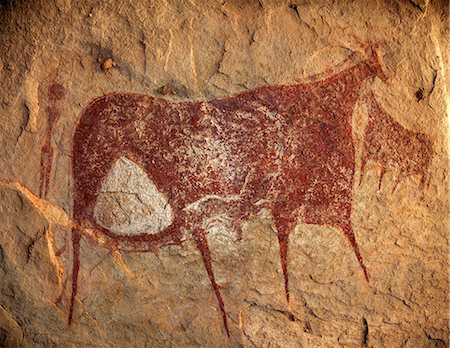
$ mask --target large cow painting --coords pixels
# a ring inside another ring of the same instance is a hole
[[[111,248],[125,251],[152,252],[169,245],[180,245],[191,237],[200,252],[221,312],[225,332],[229,335],[225,305],[214,273],[207,232],[202,223],[205,218],[217,214],[226,214],[229,219],[228,231],[239,240],[243,223],[264,208],[271,213],[274,228],[278,237],[281,267],[284,277],[285,296],[289,303],[288,240],[297,223],[331,226],[344,234],[355,255],[355,263],[369,282],[369,274],[354,234],[351,220],[355,177],[355,148],[352,132],[352,114],[359,98],[367,101],[370,116],[365,135],[363,166],[370,160],[381,164],[383,172],[389,165],[383,161],[396,145],[384,139],[390,135],[377,133],[394,132],[394,142],[407,145],[409,138],[414,138],[420,159],[412,160],[402,155],[393,156],[404,175],[418,174],[423,176],[431,157],[431,145],[424,136],[407,130],[390,118],[373,97],[360,98],[362,86],[374,78],[386,80],[376,52],[372,49],[367,58],[340,72],[324,79],[290,85],[265,86],[226,97],[210,100],[174,101],[148,95],[129,93],[110,93],[95,99],[83,110],[74,134],[72,157],[74,226],[72,230],[73,256],[72,287],[68,321],[72,323],[80,268],[80,241],[86,228],[91,230]],[[150,193],[147,198],[156,210],[140,216],[137,223],[125,226],[113,226],[106,224],[98,209],[108,178],[118,164],[124,167],[134,166],[146,178],[144,184]],[[46,173],[51,162],[50,151],[45,147],[42,172]],[[44,176],[41,192],[48,190],[48,175]]]

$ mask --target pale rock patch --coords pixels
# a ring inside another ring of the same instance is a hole
[[[163,230],[173,222],[173,212],[168,200],[158,189],[142,168],[126,157],[121,157],[115,163],[102,184],[94,210],[94,217],[97,223],[103,227],[117,233],[130,235],[143,233],[150,234],[154,234]]]

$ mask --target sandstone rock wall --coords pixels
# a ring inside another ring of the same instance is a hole
[[[353,1],[178,1],[54,1],[0,1],[0,346],[15,347],[338,347],[448,347],[448,89],[448,4],[444,1],[413,0]]]

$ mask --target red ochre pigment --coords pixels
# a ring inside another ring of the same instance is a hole
[[[371,93],[366,98],[368,108],[369,120],[365,131],[363,152],[362,156],[361,179],[366,165],[369,160],[376,162],[381,166],[381,170],[378,188],[381,189],[382,180],[384,175],[389,168],[398,170],[394,182],[394,191],[400,179],[408,176],[417,175],[421,178],[420,185],[421,189],[424,189],[426,184],[429,184],[429,170],[434,152],[432,142],[425,134],[412,131],[405,128],[384,111]]]
[[[355,163],[355,153],[352,136],[352,114],[364,80],[375,77],[386,79],[374,52],[372,57],[350,68],[321,81],[283,86],[268,86],[209,101],[190,101],[176,102],[147,95],[128,93],[111,93],[94,100],[83,111],[74,135],[72,160],[73,180],[73,218],[78,225],[94,228],[114,249],[147,252],[169,245],[182,245],[184,231],[190,232],[200,252],[222,313],[224,328],[229,335],[225,306],[219,286],[216,282],[206,232],[200,227],[202,219],[218,212],[226,212],[234,222],[232,232],[241,237],[241,224],[264,207],[271,211],[278,236],[282,271],[284,275],[286,298],[289,302],[288,253],[288,237],[298,222],[330,226],[341,230],[349,241],[366,279],[368,274],[353,233],[351,219]],[[144,169],[161,193],[168,197],[174,216],[172,224],[164,230],[130,235],[117,234],[99,225],[92,215],[102,182],[115,162],[124,155]],[[69,324],[72,320],[78,286],[81,230],[73,228],[73,269]],[[233,200],[213,199],[203,200],[196,212],[184,208],[208,195],[219,197],[239,197]],[[264,199],[264,204],[255,204]]]
[[[52,163],[54,154],[53,148],[51,142],[53,127],[60,117],[60,114],[57,103],[65,97],[65,89],[61,84],[54,82],[48,88],[48,105],[46,109],[47,115],[47,126],[44,140],[44,144],[41,150],[41,154],[39,188],[39,194],[42,199],[47,196],[49,187]]]

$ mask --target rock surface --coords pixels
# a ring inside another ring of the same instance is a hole
[[[448,107],[448,4],[444,1],[190,1],[42,1],[0,1],[0,280],[0,346],[13,347],[242,347],[448,347]]]

